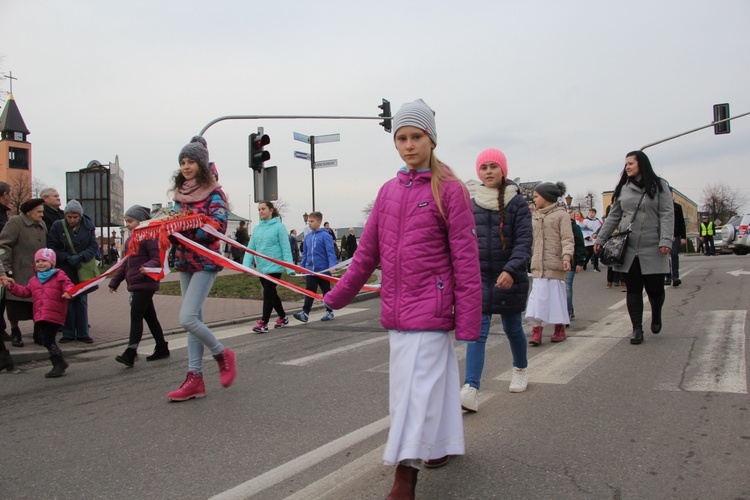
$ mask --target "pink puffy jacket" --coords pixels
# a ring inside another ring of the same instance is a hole
[[[26,298],[31,297],[33,301],[33,318],[35,322],[44,321],[60,325],[64,325],[66,316],[68,300],[62,298],[62,294],[69,291],[74,285],[64,271],[58,269],[43,285],[39,280],[36,275],[31,278],[26,286],[22,285],[14,284],[10,287],[10,291],[15,295],[22,298]]]
[[[457,340],[476,341],[480,336],[482,291],[475,224],[469,195],[460,181],[446,181],[440,194],[446,217],[440,213],[431,190],[431,172],[413,172],[402,169],[395,179],[388,182],[380,189],[351,265],[339,283],[325,297],[325,303],[335,310],[348,305],[380,263],[382,273],[381,296],[382,305],[381,323],[385,329],[401,331],[449,331],[455,329]]]

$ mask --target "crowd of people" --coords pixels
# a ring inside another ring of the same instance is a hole
[[[321,291],[325,311],[320,321],[334,320],[334,311],[350,303],[376,269],[381,268],[381,324],[388,330],[390,353],[390,426],[383,463],[396,466],[394,484],[388,498],[414,498],[419,470],[442,466],[465,449],[461,409],[477,412],[487,342],[494,314],[499,316],[512,353],[511,393],[525,392],[529,383],[527,347],[541,345],[544,322],[553,326],[552,342],[566,341],[566,328],[574,317],[573,286],[575,275],[591,265],[593,272],[601,272],[598,253],[614,233],[630,232],[622,262],[607,269],[606,287],[622,284],[632,325],[631,344],[643,343],[643,289],[651,305],[651,333],[658,334],[662,328],[661,313],[665,300],[664,283],[679,286],[679,245],[686,239],[681,211],[671,198],[669,183],[657,176],[643,151],[629,152],[603,222],[592,207],[585,219],[580,212],[569,212],[562,199],[567,190],[563,182],[542,182],[534,188],[532,204],[525,200],[518,185],[508,178],[508,160],[502,151],[492,148],[481,151],[476,160],[476,172],[481,184],[473,198],[451,168],[436,157],[437,135],[435,113],[422,99],[404,104],[393,117],[394,145],[404,164],[379,192],[360,240],[352,227],[339,241],[320,211],[310,214],[302,242],[285,227],[272,201],[258,203],[259,223],[250,236],[243,222],[233,238],[253,252],[231,251],[232,259],[262,273],[263,311],[252,331],[265,334],[275,311],[274,329],[286,327],[290,321],[277,291],[278,279],[303,269],[309,292]],[[74,285],[86,280],[87,265],[98,256],[95,228],[78,201],[70,200],[62,210],[59,193],[52,188],[21,205],[19,214],[7,218],[10,186],[0,182],[0,283],[6,288],[0,306],[7,314],[12,346],[24,345],[18,321],[34,319],[33,340],[48,349],[52,366],[47,378],[62,376],[68,367],[59,344],[75,341],[90,343],[86,293],[70,295]],[[222,266],[212,256],[196,251],[192,242],[219,253],[221,241],[201,228],[180,231],[185,240],[171,237],[182,297],[178,321],[187,334],[188,367],[184,382],[166,397],[173,402],[206,396],[203,374],[204,349],[208,348],[218,364],[221,386],[230,387],[237,376],[235,352],[224,346],[203,321],[203,305]],[[171,356],[152,299],[160,284],[146,271],[161,264],[156,240],[143,242],[108,282],[109,291],[114,294],[124,280],[130,293],[131,327],[127,347],[115,361],[133,367],[146,322],[156,344],[148,362]],[[206,215],[222,234],[226,231],[228,201],[204,139],[197,136],[181,149],[171,187],[176,211]],[[125,225],[130,231],[151,217],[148,208],[135,205],[125,212]],[[467,342],[464,383],[460,384],[459,366],[451,331],[459,342]],[[341,259],[350,259],[345,274],[333,289],[330,284],[331,272]],[[309,321],[314,299],[307,295],[301,310],[292,316],[303,324]],[[14,363],[1,339],[0,369],[12,369]],[[527,339],[522,319],[531,325],[531,337]],[[0,314],[0,326],[5,334],[4,318]]]

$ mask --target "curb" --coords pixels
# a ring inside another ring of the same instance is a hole
[[[128,339],[125,339],[112,341],[95,345],[89,344],[83,344],[87,347],[67,347],[63,350],[63,354],[67,357],[71,357],[80,354],[98,351],[124,345],[127,345]],[[38,350],[28,351],[15,353],[11,352],[14,364],[23,364],[35,361],[45,361],[49,360],[49,354],[46,349],[40,349]],[[227,320],[222,320],[206,324],[211,329],[254,322],[261,318],[260,314],[243,318],[238,318]],[[359,302],[373,298],[379,294],[375,292],[366,292],[356,296],[350,303]],[[164,331],[165,337],[186,333],[185,329],[179,328]],[[312,310],[317,310],[323,308],[322,304],[313,306]]]

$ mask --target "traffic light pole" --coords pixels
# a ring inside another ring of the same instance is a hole
[[[745,113],[721,120],[714,121],[709,124],[672,136],[666,138],[646,145],[641,148],[641,152],[642,151],[649,147],[660,144],[679,137],[701,130],[706,128],[713,127],[717,124],[727,122],[745,116],[750,115],[750,112],[747,113]]]
[[[314,136],[310,136],[310,148],[311,152],[310,155],[311,165],[312,187],[312,211],[315,212],[315,150],[314,146],[315,144],[314,140]]]
[[[222,121],[231,120],[278,119],[320,119],[359,120],[383,120],[382,116],[373,117],[365,116],[336,116],[314,115],[229,115],[214,119],[204,126],[198,135],[203,136],[208,129],[215,124]]]

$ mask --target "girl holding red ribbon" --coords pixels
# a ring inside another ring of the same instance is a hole
[[[230,387],[236,376],[235,354],[223,345],[203,322],[203,305],[221,267],[209,257],[202,255],[180,243],[175,242],[174,268],[181,273],[180,283],[183,300],[179,316],[180,324],[187,332],[189,363],[186,379],[180,388],[167,394],[170,401],[182,401],[206,396],[202,370],[204,347],[208,347],[219,365],[221,386]],[[174,192],[175,210],[181,213],[203,214],[217,222],[219,233],[225,233],[227,225],[227,205],[226,196],[218,182],[218,177],[209,168],[207,145],[203,137],[195,136],[181,151],[178,157],[180,168],[174,175],[172,191]],[[180,232],[183,236],[215,252],[220,252],[220,241],[199,228]]]

